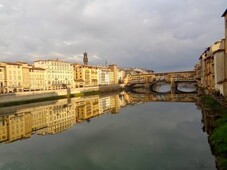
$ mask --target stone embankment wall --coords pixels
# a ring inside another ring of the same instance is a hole
[[[69,89],[71,88],[58,90],[38,91],[22,92],[11,93],[5,94],[0,94],[0,104],[8,103],[12,102],[16,102],[33,100],[38,99],[55,97],[62,96],[70,96],[74,94],[82,94],[92,92],[109,92],[116,91],[124,89],[124,85],[110,85],[108,86],[101,86],[89,87],[81,88]]]

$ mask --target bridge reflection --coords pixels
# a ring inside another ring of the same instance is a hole
[[[131,104],[142,102],[191,102],[193,103],[197,101],[197,94],[195,93],[161,93],[163,94],[157,93],[153,93],[147,90],[147,92],[140,92],[132,91],[129,95],[131,96],[130,99],[129,103],[133,103]]]
[[[71,128],[76,125],[83,122],[88,122],[92,119],[96,117],[100,116],[104,114],[114,114],[118,113],[121,108],[129,105],[144,102],[196,102],[196,94],[170,94],[160,95],[148,93],[141,93],[123,92],[119,94],[114,94],[106,96],[102,96],[98,95],[79,98],[64,99],[53,101],[23,105],[19,106],[15,106],[0,108],[0,142],[9,143],[19,140],[30,138],[33,134],[42,135],[49,135],[59,133]]]
[[[191,93],[197,93],[197,88],[196,88],[194,83],[192,82],[179,82],[177,86],[175,83],[175,85],[168,83],[164,81],[160,81],[160,82],[155,83],[150,86],[149,89],[152,92],[158,94],[174,94]],[[132,91],[136,91],[141,88],[132,88]]]

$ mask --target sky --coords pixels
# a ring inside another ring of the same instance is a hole
[[[224,38],[224,20],[221,16],[227,7],[227,0],[0,0],[0,61],[24,61],[30,63],[36,60],[45,59],[60,59],[68,62],[77,63],[82,63],[83,53],[87,51],[90,65],[116,64],[120,67],[128,68],[133,67],[149,69],[156,71],[173,71],[192,70],[198,59],[204,50],[218,40]]]

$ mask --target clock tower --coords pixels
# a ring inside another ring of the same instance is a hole
[[[88,65],[88,57],[86,51],[84,54],[83,61],[84,65]]]

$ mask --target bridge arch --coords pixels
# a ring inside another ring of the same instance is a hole
[[[160,80],[162,81],[156,81],[151,83],[149,87],[150,91],[154,92],[152,93],[161,94],[170,94],[171,92],[171,86],[170,82],[166,82],[165,80]],[[155,90],[155,87],[159,86],[163,86],[164,85],[169,85],[169,90],[165,91],[161,92],[163,91],[159,91]]]

